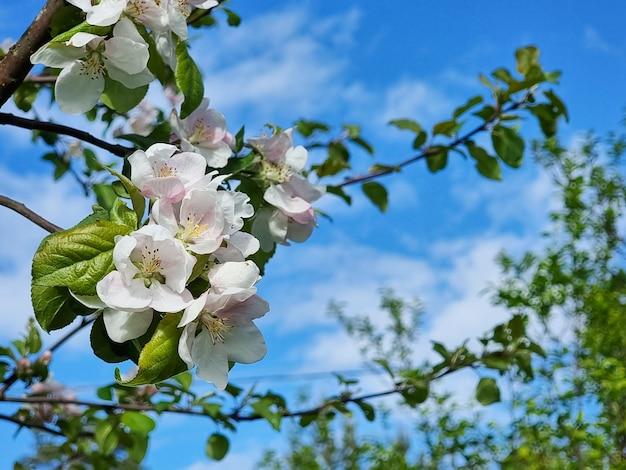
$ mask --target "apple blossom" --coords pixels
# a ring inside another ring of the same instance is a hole
[[[253,320],[262,316],[270,310],[267,302],[257,295],[255,285],[260,278],[258,269],[254,263],[248,262],[229,262],[215,266],[209,273],[210,289],[195,300],[186,308],[179,326],[183,327],[178,349],[180,357],[191,368],[196,367],[198,376],[215,384],[220,390],[226,387],[228,379],[229,362],[253,363],[262,359],[267,351],[265,342],[258,328],[254,325]]]
[[[186,118],[181,120],[176,112],[172,112],[171,121],[172,127],[175,135],[180,141],[181,148],[185,151],[192,151],[202,154],[206,159],[210,168],[223,168],[233,153],[231,146],[234,141],[233,137],[227,130],[226,121],[223,115],[217,111],[209,107],[209,100],[205,98],[198,107]]]
[[[143,136],[148,136],[154,129],[156,121],[159,115],[158,109],[148,100],[143,99],[130,115],[127,122],[130,132]],[[118,127],[113,134],[115,136],[119,136],[125,134],[124,127]]]
[[[97,102],[105,87],[105,77],[121,83],[128,88],[136,88],[149,84],[154,78],[147,68],[147,64],[149,57],[148,46],[137,30],[134,24],[128,18],[122,18],[113,29],[113,37],[108,39],[94,34],[81,32],[74,34],[66,43],[49,43],[43,46],[31,56],[31,63],[62,69],[55,84],[55,97],[63,111],[72,114],[88,112]]]
[[[117,23],[124,12],[141,23],[154,29],[159,29],[165,27],[167,20],[166,10],[162,8],[160,0],[105,0],[95,3],[90,0],[66,0],[71,4],[79,8],[86,13],[86,21],[90,24],[98,26],[108,26]]]
[[[201,155],[189,152],[178,153],[177,146],[159,143],[149,147],[146,151],[138,150],[128,157],[131,168],[131,180],[145,196],[150,197],[162,198],[171,203],[180,202],[194,183],[199,183],[205,179],[206,161]]]
[[[324,188],[310,183],[305,177],[300,174],[306,164],[308,153],[304,147],[300,146],[294,147],[292,141],[292,130],[288,129],[271,137],[262,137],[248,141],[263,157],[261,164],[260,176],[268,182],[269,186],[264,193],[264,200],[276,209],[263,208],[258,212],[253,225],[253,232],[259,239],[264,250],[269,252],[275,242],[285,244],[287,240],[302,242],[308,238],[316,224],[315,212],[311,204],[324,194]]]

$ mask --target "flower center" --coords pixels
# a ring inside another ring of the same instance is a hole
[[[266,160],[262,160],[261,165],[261,169],[260,174],[262,178],[270,182],[275,183],[281,183],[285,182],[290,178],[292,174],[292,170],[286,165],[277,164]]]
[[[232,326],[227,324],[224,320],[207,311],[203,311],[200,317],[200,320],[205,327],[214,345],[218,343],[224,343],[226,337]]]
[[[80,74],[83,75],[92,80],[98,79],[104,75],[105,67],[100,53],[93,51],[81,62],[81,67]]]
[[[148,9],[147,0],[130,0],[126,8],[126,12],[131,16],[138,17],[144,14]]]
[[[203,118],[199,118],[195,123],[192,131],[188,138],[190,143],[195,144],[208,141],[208,142],[215,143],[216,139],[216,133],[215,129],[208,125]]]
[[[186,18],[191,14],[192,8],[190,4],[189,5],[189,0],[175,0],[175,5],[177,10]]]
[[[177,173],[175,168],[167,163],[163,163],[158,169],[156,172],[156,176],[159,177],[163,177],[176,176]]]
[[[159,249],[155,248],[151,250],[147,247],[143,247],[141,250],[141,256],[133,262],[139,271],[135,276],[135,278],[144,280],[144,284],[149,287],[153,281],[164,283],[165,279],[161,272],[162,264],[159,254]]]
[[[186,218],[184,227],[177,232],[177,238],[185,242],[190,241],[203,235],[207,231],[208,225],[206,224],[199,223],[195,214],[189,214]]]

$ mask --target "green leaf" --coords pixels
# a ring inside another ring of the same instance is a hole
[[[205,451],[208,457],[212,459],[217,461],[221,460],[225,457],[228,452],[230,443],[227,437],[222,434],[218,433],[214,433],[208,438]]]
[[[103,103],[108,107],[122,114],[128,112],[140,103],[147,93],[148,85],[132,89],[126,87],[119,82],[111,79],[108,76],[105,80],[105,88],[101,97]]]
[[[305,120],[301,119],[295,123],[296,129],[301,135],[305,137],[309,137],[318,131],[323,132],[328,132],[330,129],[328,125],[322,122],[310,120]]]
[[[166,85],[169,81],[172,74],[170,67],[166,64],[158,51],[154,38],[146,29],[143,25],[136,25],[139,32],[148,45],[149,54],[149,58],[147,66],[151,73],[158,79],[161,84]]]
[[[523,139],[519,135],[516,130],[500,125],[496,125],[493,129],[491,134],[493,147],[499,157],[508,165],[514,168],[518,168],[522,163],[525,144]]]
[[[39,88],[35,83],[25,81],[20,85],[14,93],[12,97],[15,104],[21,111],[27,112],[31,109],[38,95]]]
[[[421,131],[419,132],[418,132],[414,140],[412,145],[414,150],[420,150],[422,146],[423,146],[427,139],[427,134],[425,131]]]
[[[328,147],[328,158],[320,165],[316,169],[318,176],[329,176],[334,175],[345,169],[349,168],[350,166],[348,162],[350,155],[345,145],[339,142],[332,142]]]
[[[121,422],[129,428],[132,432],[137,433],[142,435],[146,435],[150,433],[155,427],[155,423],[153,419],[148,416],[144,413],[135,411],[125,411],[121,416]]]
[[[444,121],[438,123],[434,125],[432,133],[434,135],[441,135],[450,136],[454,135],[460,126],[458,122],[454,119],[450,120]]]
[[[116,193],[113,188],[110,184],[101,183],[97,183],[92,186],[92,188],[96,196],[96,199],[99,205],[108,210],[111,209],[118,198]]]
[[[362,411],[365,417],[369,422],[374,421],[376,415],[374,407],[365,401],[357,401],[356,403]]]
[[[414,407],[426,401],[428,397],[429,393],[430,385],[428,381],[424,379],[414,379],[409,381],[408,386],[402,393],[402,395],[406,402],[409,406]]]
[[[339,197],[345,201],[348,205],[351,205],[352,201],[352,199],[350,195],[343,190],[343,188],[336,186],[332,186],[328,185],[330,186],[326,186],[326,189],[327,193],[332,194]]]
[[[425,159],[428,167],[429,171],[433,172],[437,172],[443,169],[447,166],[448,156],[448,149],[445,147],[430,147],[428,150],[428,154]]]
[[[142,220],[145,209],[145,199],[137,187],[133,184],[131,180],[122,174],[110,168],[106,167],[104,168],[114,176],[116,176],[122,184],[130,196],[133,207],[137,217],[137,221],[139,224]]]
[[[270,398],[262,398],[252,404],[251,407],[256,413],[266,419],[271,426],[275,430],[279,432],[282,420],[282,415],[272,409],[275,401]]]
[[[25,339],[25,344],[27,351],[26,355],[38,353],[42,347],[42,343],[40,335],[35,324],[35,321],[31,318],[28,323],[27,332]]]
[[[139,356],[138,369],[135,375],[127,379],[122,377],[118,368],[115,372],[116,379],[120,384],[132,386],[157,383],[165,380],[187,369],[186,365],[178,355],[178,343],[182,330],[177,327],[181,314],[166,314],[159,322],[157,327],[150,340],[143,348]]]
[[[411,119],[405,118],[401,118],[399,119],[394,119],[388,122],[389,124],[401,130],[408,130],[416,133],[420,133],[422,131],[422,127],[415,121]]]
[[[539,61],[539,49],[534,46],[528,46],[521,48],[517,49],[515,53],[517,64],[517,69],[520,74],[526,75],[530,71],[532,66],[538,65]]]
[[[78,312],[86,310],[70,296],[68,289],[79,295],[96,295],[95,284],[113,269],[112,254],[116,236],[128,234],[131,228],[104,220],[99,220],[92,223],[81,224],[69,230],[56,233],[44,238],[33,259],[32,271],[31,297],[36,319],[44,330],[49,331],[69,324]]]
[[[500,391],[495,379],[491,378],[481,378],[476,389],[476,399],[483,405],[488,405],[500,401]]]
[[[476,168],[479,173],[484,176],[491,179],[500,181],[502,179],[500,166],[498,160],[494,157],[488,154],[488,152],[483,148],[475,144],[470,140],[466,145],[466,146],[470,154],[476,161]]]
[[[388,194],[386,188],[382,185],[376,182],[367,182],[362,185],[362,191],[374,205],[378,207],[381,212],[386,212],[388,205]]]
[[[185,98],[181,108],[180,118],[184,119],[199,106],[204,96],[204,87],[200,71],[188,52],[188,47],[186,42],[179,41],[176,47],[176,54],[177,62],[175,74],[176,83]]]
[[[560,98],[551,90],[548,90],[543,93],[549,100],[552,105],[557,111],[561,115],[562,115],[567,122],[569,122],[569,116],[568,111],[566,106]]]
[[[483,102],[482,96],[478,95],[471,98],[463,105],[455,109],[453,116],[455,119],[459,117],[470,109],[479,104]]]
[[[50,27],[50,33],[52,37],[56,36],[78,25],[82,22],[84,17],[82,11],[73,5],[64,5],[58,10],[57,10],[52,19]]]
[[[94,438],[102,453],[109,456],[117,447],[119,443],[119,436],[112,421],[108,419],[107,420],[99,421],[96,425]]]
[[[237,14],[231,10],[223,7],[223,11],[227,14],[227,22],[229,26],[234,27],[238,27],[241,23],[241,17]]]
[[[93,34],[100,36],[105,36],[112,30],[112,26],[98,26],[90,25],[85,21],[68,30],[54,37],[50,42],[51,44],[65,42],[72,38],[75,34],[79,32],[83,32]]]
[[[137,214],[129,208],[124,204],[120,198],[116,198],[110,211],[110,221],[117,224],[124,225],[128,226],[131,230],[135,230],[137,227]]]

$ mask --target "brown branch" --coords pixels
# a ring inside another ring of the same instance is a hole
[[[52,122],[42,121],[21,117],[8,113],[0,113],[0,125],[10,125],[16,127],[32,130],[36,130],[63,135],[70,136],[108,151],[114,155],[121,157],[126,157],[135,149],[107,142],[94,136],[88,132]]]
[[[77,326],[70,330],[50,346],[46,351],[53,352],[59,348],[80,331],[95,320],[95,316],[90,317],[83,317],[81,321]],[[0,400],[2,400],[6,392],[18,379],[17,371],[14,371],[11,375],[4,380],[0,389]]]
[[[372,180],[392,173],[396,173],[399,169],[437,154],[442,148],[436,149],[428,147],[419,154],[395,164],[388,165],[390,168],[383,169],[379,171],[371,172],[365,174],[347,178],[342,182],[336,185],[336,187],[343,187]],[[470,131],[454,140],[447,145],[443,146],[448,150],[454,149],[456,147],[467,142],[477,134],[484,131],[491,125],[497,121],[502,115],[512,111],[521,107],[526,103],[531,95],[531,91],[518,101],[513,102],[510,106],[506,107],[495,113],[493,117],[483,123]]]
[[[16,212],[50,233],[61,231],[63,229],[34,212],[23,204],[8,197],[0,195],[0,206],[4,206]]]
[[[28,75],[25,79],[24,81],[27,82],[38,84],[52,84],[56,83],[58,77],[55,75]]]
[[[11,47],[5,56],[0,61],[0,107],[8,100],[23,81],[30,71],[32,67],[30,60],[30,56],[38,49],[50,39],[49,27],[54,15],[64,4],[64,0],[48,0],[44,6],[28,28],[23,34],[17,43]]]
[[[57,436],[65,436],[65,434],[61,431],[50,427],[43,424],[25,421],[23,421],[13,416],[5,415],[0,413],[0,420],[11,422],[20,426],[38,430],[50,434]]]

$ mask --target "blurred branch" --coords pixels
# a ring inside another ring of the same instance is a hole
[[[379,171],[371,172],[347,178],[342,182],[334,186],[341,187],[348,186],[354,184],[366,182],[392,173],[396,173],[399,169],[439,153],[442,149],[436,149],[428,147],[419,154],[403,161],[393,164],[388,165],[389,167]],[[488,129],[490,126],[498,121],[502,115],[524,106],[532,95],[532,91],[528,91],[520,100],[514,102],[507,107],[496,111],[493,117],[465,134],[457,138],[444,147],[450,150],[469,141],[474,136]]]
[[[60,231],[63,229],[34,212],[23,204],[8,197],[0,195],[0,205],[8,208],[23,216],[45,230],[51,233]]]
[[[8,125],[31,130],[35,130],[70,136],[108,151],[114,155],[121,157],[125,157],[133,151],[133,149],[125,146],[110,143],[96,137],[88,132],[52,122],[35,120],[18,116],[8,113],[0,113],[0,125]]]
[[[11,422],[20,426],[38,430],[50,434],[62,437],[66,435],[61,431],[45,425],[43,424],[30,422],[21,420],[13,416],[5,415],[0,413],[0,420]]]
[[[25,79],[24,81],[27,82],[39,84],[52,84],[56,83],[58,77],[55,75],[28,75]]]
[[[23,34],[17,43],[11,47],[5,56],[0,61],[0,107],[8,100],[23,81],[33,67],[30,61],[30,56],[50,38],[49,27],[54,15],[64,4],[64,0],[48,0],[44,6],[28,28]]]

